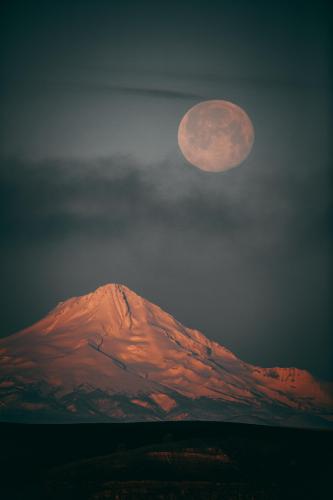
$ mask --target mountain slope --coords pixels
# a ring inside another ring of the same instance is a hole
[[[305,371],[294,368],[261,368],[243,362],[227,349],[208,339],[199,331],[187,328],[161,309],[122,285],[112,284],[98,288],[95,292],[62,302],[44,318],[32,326],[0,341],[0,419],[19,419],[40,418],[44,420],[71,419],[116,420],[197,419],[227,420],[295,425],[328,425],[332,403],[327,387]]]

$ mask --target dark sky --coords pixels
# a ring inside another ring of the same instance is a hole
[[[234,351],[243,360],[261,365],[298,366],[325,378],[332,378],[332,220],[332,76],[328,2],[184,1],[180,2],[72,1],[6,1],[0,6],[1,78],[0,89],[1,337],[17,331],[45,315],[58,301],[88,292],[107,282],[121,282],[168,311],[187,326],[195,327]],[[187,164],[177,147],[177,129],[180,119],[191,106],[205,99],[226,99],[244,108],[254,124],[256,139],[252,153],[241,166],[221,174],[207,174]]]

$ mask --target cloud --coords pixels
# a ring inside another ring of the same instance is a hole
[[[272,176],[270,171],[238,169],[222,175],[208,175],[184,164],[167,159],[156,165],[139,165],[134,159],[123,157],[114,157],[107,159],[86,162],[69,160],[45,161],[37,163],[8,159],[3,162],[0,178],[1,235],[7,239],[42,239],[81,232],[112,238],[143,230],[183,231],[224,239],[237,238],[237,245],[246,244],[249,249],[260,247],[272,248],[275,244],[282,252],[285,246],[295,245],[300,252],[302,244],[329,244],[329,224],[331,211],[325,178],[318,175],[301,183],[300,178],[285,177],[281,171]],[[317,237],[308,239],[309,231]]]
[[[192,99],[202,100],[204,97],[198,94],[179,90],[156,87],[121,85],[117,85],[110,83],[94,82],[83,79],[75,80],[45,79],[42,75],[39,79],[24,78],[23,79],[6,77],[6,81],[12,84],[18,83],[26,88],[30,88],[34,90],[42,88],[49,88],[63,91],[84,92],[94,92],[100,95],[111,94],[113,93],[120,94],[147,97],[151,98],[174,99]]]
[[[103,86],[105,90],[109,90],[112,92],[118,92],[123,94],[144,96],[149,97],[153,97],[169,99],[203,99],[203,96],[193,93],[180,91],[169,89],[151,88],[137,87],[117,86],[113,85],[107,86]]]
[[[1,200],[2,234],[8,237],[43,238],[75,231],[102,232],[110,237],[125,233],[130,230],[150,226],[191,229],[214,230],[214,225],[228,225],[228,210],[223,210],[225,202],[221,199],[217,200],[212,192],[206,200],[197,179],[190,174],[185,176],[166,162],[156,166],[140,167],[131,160],[124,158],[112,158],[89,163],[68,161],[53,161],[37,163],[25,163],[15,160],[8,160],[1,170]],[[172,193],[172,182],[178,189]]]

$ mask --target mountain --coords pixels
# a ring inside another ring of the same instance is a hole
[[[227,349],[206,337],[199,331],[185,327],[169,314],[121,284],[107,284],[91,293],[62,302],[44,318],[30,327],[0,341],[0,419],[22,421],[122,421],[185,420],[217,420],[297,426],[330,427],[332,402],[329,385],[318,380],[306,371],[295,368],[263,368],[243,362]]]

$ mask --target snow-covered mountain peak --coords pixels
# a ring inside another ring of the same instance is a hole
[[[127,301],[139,299],[140,297],[123,284],[110,283],[101,286],[92,292],[80,296],[76,296],[59,303],[56,309],[59,309],[67,307],[80,307],[84,308],[89,307],[99,307],[104,304],[109,302],[110,303],[121,300],[125,300]]]
[[[131,290],[126,286],[122,284],[118,283],[108,283],[99,287],[94,291],[86,295],[91,299],[89,300],[96,300],[97,302],[106,298],[113,298],[117,297],[120,298],[122,297],[128,300],[139,298],[139,297],[135,292]]]
[[[311,415],[326,415],[332,403],[328,388],[305,371],[292,368],[262,368],[244,362],[223,346],[210,340],[201,332],[184,326],[171,315],[122,284],[107,284],[86,295],[71,298],[61,303],[41,320],[30,327],[0,341],[0,396],[4,403],[0,410],[5,412],[25,408],[33,408],[35,403],[29,401],[27,406],[24,398],[39,400],[40,408],[59,408],[62,414],[67,412],[91,418],[97,415],[107,418],[124,420],[133,419],[195,418],[206,419],[238,419],[242,421],[271,422],[285,414],[292,416],[298,412],[307,412]],[[44,400],[47,393],[53,394],[51,399]]]
[[[124,285],[120,284],[107,284],[99,287],[93,292],[80,296],[73,297],[63,302],[61,302],[45,317],[51,319],[56,319],[58,324],[60,322],[82,321],[92,320],[94,318],[98,320],[129,327],[131,327],[133,311],[135,309],[137,313],[140,308],[144,311],[148,302]]]

